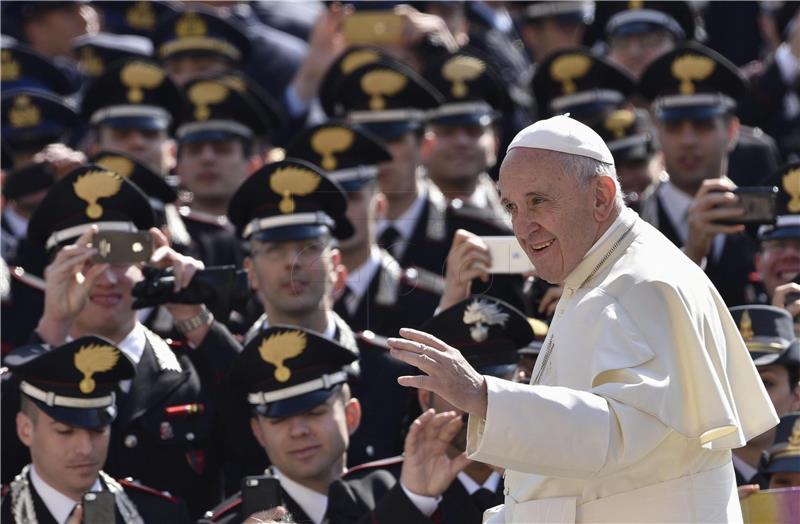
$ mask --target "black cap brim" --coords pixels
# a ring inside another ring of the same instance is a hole
[[[418,130],[423,124],[418,121],[396,121],[394,122],[378,122],[360,123],[359,125],[386,141],[390,141],[398,139],[407,133]]]
[[[661,107],[656,110],[656,118],[661,121],[694,120],[704,120],[713,118],[728,113],[729,108],[721,104],[714,105],[689,106],[673,107]]]
[[[155,130],[165,130],[169,128],[169,123],[167,119],[159,117],[147,116],[128,116],[124,117],[115,117],[104,119],[97,124],[116,129],[132,129]]]
[[[328,400],[336,390],[336,386],[331,388],[315,390],[304,394],[266,404],[253,406],[254,412],[261,416],[272,418],[284,418],[293,416],[307,412],[317,406],[322,404]]]
[[[308,225],[296,225],[279,227],[258,231],[249,238],[264,242],[274,242],[304,240],[311,239],[320,237],[332,232],[327,226],[318,224],[312,224]]]
[[[769,240],[792,239],[800,239],[800,226],[790,226],[786,227],[780,227],[774,228],[764,233],[760,236],[761,240]]]
[[[429,122],[430,124],[448,126],[484,126],[489,125],[497,119],[498,113],[482,112],[480,113],[470,113],[451,115],[433,118]]]
[[[35,399],[31,399],[37,406],[49,416],[55,420],[69,426],[79,427],[89,429],[101,429],[110,425],[116,417],[117,411],[116,406],[110,406],[103,408],[96,408],[86,409],[55,406],[50,406]]]
[[[800,456],[791,456],[789,457],[781,457],[771,461],[765,472],[771,474],[783,472],[795,472],[800,473]]]
[[[244,139],[249,138],[229,131],[215,130],[205,130],[186,134],[178,140],[182,144],[186,144],[202,142],[216,142],[228,140],[233,138]]]

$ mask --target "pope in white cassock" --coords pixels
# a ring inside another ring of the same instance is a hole
[[[774,426],[778,420],[739,333],[722,299],[705,274],[666,238],[623,205],[610,150],[593,130],[569,117],[558,116],[530,125],[515,137],[500,170],[499,188],[518,240],[542,278],[565,288],[528,386],[478,374],[455,349],[420,331],[401,330],[402,338],[390,339],[392,355],[422,370],[426,375],[399,378],[402,385],[430,390],[469,413],[467,453],[471,459],[505,468],[505,504],[486,511],[486,522],[741,522],[730,451]]]

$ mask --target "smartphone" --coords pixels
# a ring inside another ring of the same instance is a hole
[[[111,492],[105,491],[95,492],[91,491],[84,494],[82,498],[83,517],[82,524],[106,524],[116,522],[116,517],[115,515],[116,509],[115,497]]]
[[[136,263],[149,261],[153,252],[153,243],[151,235],[147,231],[139,232],[102,231],[95,234],[92,241],[93,246],[99,251],[93,258],[94,263]]]
[[[366,12],[355,12],[345,18],[343,26],[343,33],[348,44],[353,45],[397,45],[402,44],[406,21],[404,16],[395,14],[391,11],[368,11]]]
[[[731,191],[737,196],[738,202],[734,205],[745,208],[745,214],[740,217],[715,221],[720,224],[749,224],[754,225],[773,224],[775,219],[778,188],[774,186],[760,186],[756,187],[740,187]]]
[[[527,255],[519,244],[515,236],[484,236],[480,239],[487,244],[492,260],[489,272],[495,274],[518,274],[532,271],[534,268]]]
[[[278,479],[267,475],[262,475],[258,476],[248,476],[243,479],[241,485],[242,507],[240,515],[245,518],[257,512],[271,509],[278,506],[282,505],[281,489]]]

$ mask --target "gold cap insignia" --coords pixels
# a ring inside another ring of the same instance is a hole
[[[628,9],[631,10],[635,10],[642,9],[644,6],[644,2],[641,0],[630,0],[628,3]]]
[[[94,163],[104,168],[114,172],[122,177],[127,178],[132,174],[135,169],[134,163],[129,159],[120,155],[104,155],[104,156],[94,161]]]
[[[380,58],[379,53],[373,50],[364,49],[364,50],[354,51],[346,56],[340,63],[340,69],[342,74],[346,75],[360,67],[367,64],[377,62]]]
[[[739,327],[740,333],[742,337],[745,342],[751,342],[754,336],[754,333],[752,325],[752,321],[748,311],[746,309],[742,315],[739,323]]]
[[[98,199],[112,196],[116,194],[121,190],[122,178],[114,172],[105,170],[92,170],[82,175],[74,182],[73,186],[75,194],[87,203],[86,214],[89,219],[97,219],[103,216],[103,207],[97,203]]]
[[[240,77],[233,75],[228,75],[221,77],[215,79],[215,80],[222,83],[231,89],[237,92],[242,93],[247,92],[247,86],[245,81]]]
[[[317,153],[322,156],[321,166],[324,170],[329,171],[336,169],[338,162],[334,154],[348,150],[352,145],[354,138],[354,134],[350,129],[339,127],[319,129],[311,138],[311,145],[313,150]]]
[[[278,169],[272,175],[270,179],[270,189],[283,197],[279,204],[279,209],[282,213],[287,214],[293,213],[295,209],[295,203],[293,199],[293,195],[304,196],[314,191],[318,186],[321,181],[321,177],[312,171],[303,168],[290,166]]]
[[[95,52],[91,47],[86,46],[81,48],[79,61],[82,69],[87,74],[94,77],[99,76],[103,73],[105,68],[103,61]]]
[[[604,120],[604,127],[612,133],[615,139],[620,139],[624,137],[626,130],[632,126],[636,118],[635,112],[625,109],[621,109],[613,112]]]
[[[787,205],[788,211],[792,213],[800,213],[800,168],[796,168],[788,171],[782,178],[782,184],[783,188],[790,197],[790,200]]]
[[[442,74],[445,79],[453,83],[451,90],[452,95],[457,98],[462,98],[467,95],[468,91],[466,85],[466,81],[470,81],[479,77],[486,70],[486,65],[484,61],[472,56],[459,55],[448,60],[444,65],[442,69]]]
[[[229,93],[229,89],[225,84],[214,81],[202,81],[192,85],[187,94],[190,100],[195,106],[194,118],[199,121],[207,120],[210,116],[211,112],[209,106],[210,105],[219,103],[227,99]]]
[[[13,53],[9,50],[5,49],[0,52],[0,80],[5,81],[15,81],[19,79],[21,72],[20,64],[14,59]]]
[[[38,106],[32,104],[29,96],[25,95],[15,97],[13,105],[9,112],[9,120],[13,128],[20,128],[36,126],[41,122],[41,112]]]
[[[584,77],[590,70],[592,63],[591,57],[581,54],[567,54],[559,57],[553,61],[550,67],[550,73],[552,78],[557,81],[562,83],[562,94],[566,95],[574,93],[577,89],[574,80]]]
[[[800,416],[795,421],[793,425],[791,433],[788,440],[788,448],[800,449]]]
[[[156,14],[150,2],[146,1],[138,1],[126,11],[126,21],[129,26],[136,29],[146,31],[154,29],[156,22]]]
[[[128,88],[127,98],[130,103],[137,104],[143,100],[144,96],[143,89],[153,89],[161,85],[165,78],[165,71],[159,67],[153,64],[138,61],[134,61],[124,66],[120,72],[120,81]]]
[[[175,29],[176,35],[180,38],[202,37],[206,35],[207,31],[207,24],[196,12],[187,12],[176,22]]]
[[[115,366],[120,357],[119,352],[115,347],[108,345],[91,344],[87,346],[82,346],[74,356],[74,365],[84,376],[79,385],[80,391],[85,394],[90,394],[95,390],[96,386],[95,380],[91,377],[95,373],[109,371]]]
[[[307,338],[305,333],[301,331],[288,331],[281,333],[275,333],[261,343],[259,350],[259,354],[264,361],[275,366],[274,376],[277,381],[282,382],[288,381],[291,377],[291,370],[284,364],[285,360],[299,356],[305,349],[307,345]]]
[[[368,72],[361,78],[361,86],[363,91],[370,96],[369,106],[372,111],[379,111],[384,109],[386,104],[384,97],[395,95],[406,86],[408,79],[402,74],[392,70],[386,69],[379,69]]]
[[[504,327],[510,316],[501,310],[497,304],[478,299],[475,299],[472,303],[468,305],[464,312],[463,319],[464,324],[473,326],[470,329],[470,336],[476,342],[484,342],[488,337],[489,326],[498,325]]]
[[[677,79],[681,81],[679,88],[680,93],[684,95],[694,94],[695,90],[694,82],[703,80],[712,74],[716,67],[716,63],[710,58],[700,55],[686,54],[675,59],[672,64],[672,75]]]

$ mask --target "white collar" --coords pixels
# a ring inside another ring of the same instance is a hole
[[[287,493],[300,507],[309,517],[316,524],[320,524],[323,520],[327,508],[328,500],[328,496],[317,492],[296,482],[288,477],[283,475],[276,467],[272,466],[271,469],[273,476],[277,477],[282,487]]]
[[[418,195],[414,202],[399,217],[392,221],[385,219],[379,220],[376,229],[377,236],[380,236],[389,226],[394,226],[402,237],[402,241],[408,241],[412,236],[414,229],[428,199],[428,190],[425,184],[418,183],[419,191]]]
[[[146,343],[146,335],[143,325],[137,321],[131,332],[116,346],[121,350],[133,361],[134,366],[138,366],[143,354]],[[125,392],[129,392],[132,384],[132,379],[127,379],[119,382],[120,389]]]
[[[380,266],[381,258],[380,249],[377,245],[373,245],[370,250],[369,258],[349,274],[347,278],[347,285],[353,295],[355,295],[354,299],[356,304],[360,302],[361,298],[366,292],[372,279]]]
[[[457,477],[469,495],[474,494],[479,488],[485,488],[492,492],[496,492],[500,481],[501,481],[501,476],[495,471],[493,471],[482,485],[477,484],[477,482],[467,475],[464,471],[458,473]]]
[[[622,226],[623,222],[623,215],[626,213],[632,213],[634,212],[625,206],[620,212],[616,219],[611,225],[592,246],[587,252],[583,258],[585,259],[603,244],[613,233],[617,229]]]
[[[734,467],[747,482],[751,481],[755,477],[758,472],[753,466],[746,462],[735,454],[732,454],[732,458]]]
[[[693,197],[679,189],[669,181],[662,183],[659,191],[659,195],[662,200],[664,211],[684,244],[688,236],[688,211],[693,202]]]
[[[26,236],[29,221],[9,207],[7,205],[3,212],[3,214],[13,235],[18,238],[21,238]]]
[[[64,524],[73,510],[76,504],[80,502],[72,499],[63,494],[50,485],[39,476],[33,464],[30,469],[31,482],[34,488],[57,523]],[[98,477],[88,491],[102,491],[102,486]]]

